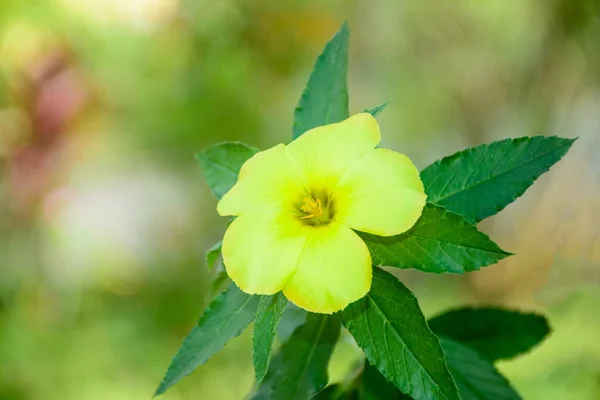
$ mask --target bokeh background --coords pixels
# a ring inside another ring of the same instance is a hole
[[[427,315],[464,304],[494,304],[544,312],[555,330],[551,337],[528,355],[499,365],[526,399],[599,399],[600,391],[600,185],[600,7],[590,0],[465,0],[449,2],[434,0],[323,1],[311,0],[1,0],[0,5],[0,400],[149,399],[185,335],[196,321],[211,294],[212,275],[203,263],[204,252],[223,235],[224,226],[192,155],[206,146],[221,140],[240,140],[262,148],[290,140],[294,108],[317,54],[346,17],[352,29],[349,81],[352,113],[394,98],[379,118],[386,146],[408,154],[420,167],[457,150],[499,138],[543,134],[579,137],[571,152],[516,203],[480,226],[504,248],[517,254],[499,265],[461,277],[435,276],[402,270],[401,278],[416,292]],[[164,396],[165,400],[190,399],[243,399],[254,385],[248,332]],[[340,380],[358,355],[350,340],[343,340],[332,364],[332,380]]]

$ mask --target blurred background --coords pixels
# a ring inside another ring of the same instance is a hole
[[[0,400],[150,399],[177,348],[210,297],[212,276],[204,264],[204,252],[224,234],[224,222],[192,156],[207,145],[224,140],[240,140],[262,148],[289,141],[295,106],[317,55],[346,17],[352,29],[349,81],[352,113],[394,98],[379,118],[386,146],[409,155],[419,167],[462,148],[502,138],[541,134],[580,137],[569,154],[517,202],[481,225],[504,249],[519,254],[498,265],[463,277],[427,275],[412,271],[400,271],[401,278],[416,292],[427,315],[465,304],[493,304],[543,312],[549,317],[555,333],[532,353],[499,366],[526,399],[600,399],[600,312],[600,8],[594,0],[465,0],[447,3],[434,0],[325,1],[309,0],[1,0],[0,11]],[[248,332],[165,395],[164,399],[243,399],[254,385]],[[332,380],[340,380],[359,355],[349,339],[342,341],[332,364]]]

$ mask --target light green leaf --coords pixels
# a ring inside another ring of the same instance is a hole
[[[369,113],[374,117],[378,116],[387,106],[392,99],[388,99],[387,101],[377,106],[370,109],[364,110],[364,112],[368,112]]]
[[[309,399],[312,400],[349,400],[356,399],[355,395],[355,391],[351,390],[346,390],[343,386],[339,384],[335,384],[327,387],[323,390],[318,393],[314,396]]]
[[[420,173],[430,203],[438,205],[463,216],[470,222],[475,223],[497,213],[525,192],[541,174],[545,172],[565,155],[575,140],[556,137],[535,136],[504,140],[467,149],[444,158],[430,165]]]
[[[208,269],[212,270],[216,261],[221,254],[222,248],[222,241],[219,241],[214,245],[206,252],[205,259],[206,264]]]
[[[295,111],[295,119],[293,129],[293,139],[297,138],[305,132],[315,127],[341,121],[349,117],[347,80],[349,35],[348,25],[345,21],[341,28],[325,47],[322,53],[317,59],[304,92]]]
[[[218,200],[237,182],[238,175],[242,164],[260,150],[240,142],[224,142],[210,146],[195,156],[201,167],[209,187]]]
[[[541,342],[551,332],[547,321],[543,316],[535,314],[527,314],[509,310],[489,308],[464,308],[447,312],[428,321],[431,330],[437,335],[459,342],[476,350],[482,355],[492,360],[506,359],[511,358],[526,352]]]
[[[281,291],[273,296],[262,296],[259,303],[253,330],[253,361],[255,370],[255,374],[257,383],[261,382],[267,373],[274,337],[285,307],[287,303],[287,300]]]
[[[359,233],[367,245],[371,253],[372,261],[375,265],[389,266],[400,268],[414,268],[425,272],[440,273],[462,273],[475,270],[493,264],[511,254],[502,250],[482,232],[458,215],[432,205],[426,205],[422,215],[413,228],[403,234],[389,237],[382,237],[364,233]]]
[[[362,378],[361,394],[360,399],[363,400],[410,400],[411,398],[401,392],[380,373],[374,366],[370,365],[368,361],[365,361],[365,365]]]
[[[374,268],[372,286],[370,291],[365,297],[349,306],[341,312],[343,322],[365,354],[369,362],[379,370],[387,380],[391,382],[403,392],[418,400],[460,400],[458,392],[447,368],[438,339],[429,329],[415,296],[393,275],[379,268]]]
[[[507,380],[497,371],[492,362],[481,355],[471,348],[460,343],[445,339],[439,339],[444,351],[448,366],[453,377],[458,387],[462,400],[517,400],[521,399],[518,393],[512,388]]]
[[[309,313],[304,324],[297,328],[273,359],[268,372],[258,391],[252,399],[257,400],[306,400],[321,390],[327,385],[328,379],[327,371],[330,358],[340,333],[340,324],[338,316],[321,314]]]
[[[210,303],[197,324],[186,338],[175,356],[155,394],[160,395],[199,366],[207,362],[209,358],[222,349],[227,342],[238,335],[254,320],[260,296],[251,296],[240,291],[235,285],[231,284],[227,290],[219,295]]]

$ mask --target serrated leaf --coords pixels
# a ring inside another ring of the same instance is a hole
[[[497,371],[492,362],[469,347],[453,341],[445,339],[439,339],[444,351],[448,366],[453,377],[458,387],[462,400],[517,400],[521,399],[518,393],[513,389],[508,381]]]
[[[209,358],[222,349],[227,342],[238,335],[254,320],[260,296],[251,296],[240,291],[235,285],[231,284],[227,290],[219,295],[210,303],[197,324],[185,339],[181,347],[173,359],[164,377],[155,394],[159,396],[199,366],[207,362]]]
[[[411,398],[401,392],[380,373],[374,366],[370,365],[368,361],[365,361],[365,365],[363,373],[360,400],[410,400]]]
[[[238,174],[242,165],[259,150],[240,142],[223,142],[211,146],[196,154],[195,158],[199,162],[209,187],[214,195],[219,199],[230,190],[237,181]]]
[[[221,254],[222,248],[222,241],[220,241],[215,244],[206,252],[205,256],[205,260],[208,270],[212,270],[216,261]]]
[[[286,297],[280,292],[271,296],[262,296],[259,303],[253,330],[253,361],[255,370],[255,374],[257,383],[261,382],[267,373],[274,337],[285,307],[287,303]]]
[[[477,270],[482,267],[493,264],[511,254],[500,249],[490,238],[460,216],[433,205],[426,205],[420,218],[412,229],[403,234],[387,237],[382,237],[364,233],[359,233],[369,248],[373,264],[401,268],[412,268],[431,273],[461,273]]]
[[[328,382],[327,370],[330,358],[340,333],[340,325],[339,318],[335,315],[308,313],[305,323],[297,328],[273,359],[266,377],[252,400],[306,400],[324,388]]]
[[[331,40],[326,45],[322,53],[318,57],[295,112],[295,119],[293,129],[293,139],[297,138],[305,132],[318,126],[338,122],[348,118],[349,114],[347,81],[349,34],[348,24],[344,22],[341,28]]]
[[[391,382],[403,392],[418,400],[460,400],[458,392],[447,368],[438,339],[429,329],[415,296],[393,275],[379,268],[374,268],[372,286],[370,291],[366,296],[349,306],[341,312],[343,322],[365,354],[369,362],[379,370],[387,380]]]
[[[463,308],[450,311],[435,317],[428,322],[431,330],[437,335],[459,342],[476,350],[482,355],[492,360],[507,359],[526,352],[541,342],[551,332],[547,321],[543,316],[535,314],[526,314],[515,311],[490,308]]]
[[[526,191],[540,175],[547,171],[565,155],[575,140],[556,137],[537,136],[507,139],[467,149],[444,158],[430,165],[421,172],[421,176],[429,202],[438,205],[463,216],[472,223],[478,222],[500,211]]]
[[[387,101],[377,106],[370,109],[365,110],[364,112],[368,112],[369,113],[374,117],[378,116],[387,106],[392,99],[388,99]]]

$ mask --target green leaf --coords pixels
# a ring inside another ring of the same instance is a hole
[[[356,391],[351,390],[347,391],[343,386],[339,384],[335,384],[327,387],[323,390],[318,393],[314,396],[309,399],[313,400],[357,400]]]
[[[364,112],[368,112],[369,113],[374,117],[378,116],[387,106],[392,99],[388,99],[387,101],[377,106],[370,109],[364,110]]]
[[[222,349],[227,342],[238,335],[254,320],[260,296],[251,296],[240,291],[235,285],[231,284],[227,290],[219,295],[210,303],[197,324],[186,338],[181,347],[173,359],[164,377],[155,394],[160,395],[199,366],[207,362],[209,358]]]
[[[359,233],[367,245],[371,253],[373,264],[401,268],[414,268],[425,272],[440,273],[462,273],[475,270],[493,264],[511,254],[502,250],[482,232],[458,215],[432,205],[425,205],[422,216],[412,228],[404,234],[387,237],[382,237],[364,233]]]
[[[218,295],[220,293],[230,286],[232,282],[225,270],[220,270],[216,275],[213,280],[211,286],[211,292],[212,296]]]
[[[252,147],[240,142],[223,142],[211,146],[199,153],[197,153],[195,157],[200,164],[209,187],[217,199],[221,199],[224,194],[227,193],[236,182],[241,166],[251,157],[260,150],[256,148]]]
[[[306,400],[321,390],[327,385],[328,379],[327,371],[330,358],[340,333],[340,325],[339,318],[334,315],[330,315],[309,313],[304,324],[298,327],[289,338],[288,342],[283,345],[279,353],[272,360],[268,373],[253,400]]]
[[[219,241],[214,245],[206,252],[205,259],[206,264],[209,270],[212,270],[216,261],[221,254],[222,248],[222,241]]]
[[[415,296],[393,275],[379,268],[374,268],[372,286],[370,291],[365,297],[349,306],[341,312],[343,322],[365,354],[369,362],[373,365],[391,382],[403,392],[418,400],[459,400],[458,392],[447,368],[438,339],[429,329]]]
[[[374,366],[370,365],[368,361],[365,361],[365,365],[363,375],[362,377],[361,400],[409,400],[411,398],[401,392],[380,373]]]
[[[348,25],[345,21],[341,28],[325,47],[322,53],[317,59],[303,94],[295,111],[295,119],[293,129],[293,139],[297,138],[305,132],[315,127],[341,121],[349,117],[347,80],[349,35]]]
[[[492,360],[507,359],[526,352],[539,343],[551,332],[547,321],[543,316],[534,314],[526,314],[514,311],[490,308],[464,308],[450,311],[435,317],[428,322],[430,328],[436,335],[457,341],[474,349],[484,356]]]
[[[287,300],[281,291],[273,296],[263,296],[259,303],[253,330],[253,361],[255,370],[255,374],[257,383],[261,382],[267,373],[274,337],[285,307],[287,303]]]
[[[277,329],[277,336],[280,342],[286,342],[297,327],[301,325],[305,322],[308,313],[307,311],[296,306],[292,303],[288,302],[283,314],[282,318]]]
[[[453,377],[458,387],[462,400],[517,400],[521,398],[517,392],[512,388],[507,380],[497,371],[492,362],[481,355],[471,348],[460,343],[445,339],[441,339],[440,342],[444,351],[448,366]]]
[[[423,170],[421,176],[429,202],[438,205],[463,216],[469,221],[475,223],[497,213],[525,192],[541,174],[545,172],[565,155],[575,140],[556,137],[535,136],[504,140],[464,150],[437,161]]]

